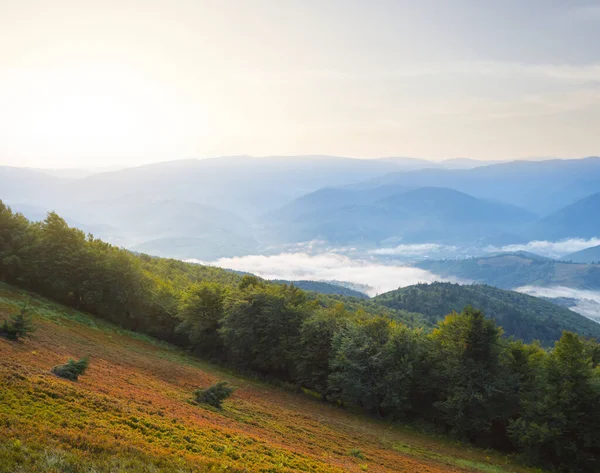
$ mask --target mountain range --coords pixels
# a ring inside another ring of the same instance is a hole
[[[366,180],[355,186],[361,188],[378,187],[384,185],[397,185],[415,187],[446,187],[468,193],[476,197],[501,201],[525,208],[541,216],[546,215],[578,200],[600,191],[600,157],[589,157],[582,159],[568,160],[554,159],[542,161],[514,161],[495,164],[466,170],[426,169],[404,172],[396,172]]]
[[[411,158],[356,159],[325,156],[266,157],[233,156],[200,160],[181,160],[91,174],[63,173],[20,168],[0,167],[0,199],[29,218],[40,221],[49,210],[56,210],[70,223],[109,241],[134,250],[157,255],[206,260],[264,252],[278,252],[287,245],[316,240],[325,241],[329,246],[354,245],[365,251],[403,244],[434,243],[472,247],[526,243],[531,240],[556,240],[566,238],[591,238],[600,234],[600,158],[492,163],[463,159],[435,163]]]
[[[480,199],[452,189],[427,187],[410,190],[394,186],[383,186],[372,189],[342,190],[329,189],[311,194],[289,204],[279,211],[267,215],[263,221],[267,235],[273,235],[283,241],[325,240],[334,244],[361,243],[365,244],[388,245],[404,242],[408,243],[429,242],[472,244],[498,244],[521,241],[517,234],[511,234],[515,228],[534,221],[536,217],[533,213],[512,205]]]

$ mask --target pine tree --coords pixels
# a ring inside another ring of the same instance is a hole
[[[29,336],[33,333],[34,329],[31,317],[28,313],[28,302],[22,308],[19,313],[12,315],[9,320],[4,322],[0,331],[5,337],[11,340],[17,341]]]
[[[594,365],[587,342],[574,333],[565,331],[550,354],[544,359],[544,365],[539,371],[535,388],[524,396],[524,406],[522,417],[510,424],[509,431],[512,439],[526,459],[535,464],[570,472],[594,472],[600,461],[600,373]]]
[[[58,365],[52,368],[52,373],[60,377],[73,381],[77,381],[79,376],[84,374],[87,369],[89,365],[89,355],[77,361],[69,359],[67,363],[62,365]]]
[[[229,397],[234,392],[235,388],[227,385],[229,383],[223,381],[204,389],[199,389],[194,392],[196,402],[204,404],[208,404],[219,409],[222,407],[222,402]]]
[[[447,316],[434,332],[432,336],[438,357],[438,371],[441,386],[440,399],[435,405],[447,427],[455,433],[472,441],[480,440],[489,433],[493,422],[500,420],[502,411],[498,408],[503,398],[503,379],[500,362],[501,338],[502,330],[496,326],[493,320],[485,318],[483,312],[468,307],[460,314],[452,314]]]

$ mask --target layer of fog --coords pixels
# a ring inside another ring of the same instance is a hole
[[[600,291],[596,291],[584,290],[561,286],[550,287],[530,286],[523,286],[514,290],[538,297],[542,297],[555,299],[572,300],[569,304],[565,304],[572,310],[600,323]]]
[[[500,246],[489,245],[485,247],[448,245],[435,243],[401,244],[396,246],[371,249],[367,253],[374,256],[402,261],[409,261],[417,259],[429,259],[464,258],[489,255],[497,253],[525,251],[551,258],[559,259],[577,251],[600,245],[600,238],[583,239],[578,237],[564,240],[556,241],[535,240],[524,244],[515,244]]]
[[[331,253],[313,255],[297,252],[272,255],[256,255],[228,258],[223,258],[210,262],[191,261],[254,274],[267,279],[331,281],[346,281],[350,283],[369,286],[368,295],[373,296],[402,287],[420,283],[425,283],[437,281],[457,281],[451,278],[443,278],[425,270],[407,266],[387,265],[368,259],[352,259],[343,255]]]
[[[508,245],[501,247],[496,247],[490,246],[486,248],[487,252],[504,252],[527,251],[535,253],[539,255],[554,258],[560,258],[572,253],[596,246],[600,245],[600,238],[583,239],[579,238],[573,238],[564,240],[552,242],[553,241],[531,241],[526,244],[518,244]]]
[[[370,254],[384,256],[394,256],[413,257],[417,256],[422,257],[426,256],[431,257],[442,253],[454,251],[458,249],[456,246],[450,246],[433,243],[424,243],[422,244],[402,244],[394,247],[373,249],[369,251]]]

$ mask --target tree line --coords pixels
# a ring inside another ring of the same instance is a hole
[[[478,445],[521,454],[526,461],[545,468],[590,473],[598,471],[600,456],[600,343],[566,331],[552,349],[504,337],[501,328],[479,311],[470,307],[449,315],[432,330],[411,327],[369,302],[325,296],[316,297],[291,285],[272,284],[252,276],[240,276],[224,270],[143,255],[135,255],[71,228],[56,214],[51,212],[43,222],[30,222],[0,202],[0,279],[118,324],[127,329],[143,332],[186,348],[203,357],[309,389],[331,403],[359,407],[377,417],[424,423]]]

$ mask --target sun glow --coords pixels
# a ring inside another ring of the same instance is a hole
[[[107,65],[73,69],[14,70],[0,81],[14,93],[0,101],[0,107],[9,113],[3,113],[1,134],[6,134],[10,142],[28,143],[24,150],[21,145],[18,153],[26,160],[28,154],[76,161],[77,157],[83,155],[108,156],[114,161],[117,156],[145,156],[155,154],[173,153],[174,157],[186,153],[173,145],[191,135],[198,137],[209,132],[209,121],[197,103],[193,107],[187,106],[172,86],[123,67]],[[3,152],[11,153],[11,148]]]

